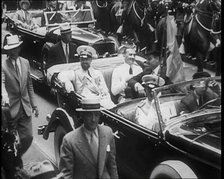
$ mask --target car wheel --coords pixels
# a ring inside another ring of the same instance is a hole
[[[60,125],[59,124],[56,128],[54,135],[54,145],[55,155],[57,166],[59,167],[60,152],[60,148],[62,143],[63,138],[67,132],[64,128],[64,127]]]
[[[151,174],[149,178],[152,179],[157,179],[161,178],[165,179],[182,178],[192,178],[196,179],[197,177],[190,167],[184,163],[180,161],[174,160],[168,160],[170,161],[165,161],[159,164],[159,165],[155,167]]]

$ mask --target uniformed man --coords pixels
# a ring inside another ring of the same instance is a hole
[[[163,86],[165,84],[165,80],[162,78],[156,75],[146,75],[142,77],[142,79],[143,83],[142,83],[145,88],[146,93],[147,97],[146,99],[141,101],[137,106],[135,114],[135,119],[136,123],[145,127],[151,130],[155,131],[159,131],[159,126],[158,119],[155,107],[155,104],[152,93],[152,89],[159,86]]]

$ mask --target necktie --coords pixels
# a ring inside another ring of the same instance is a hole
[[[15,69],[20,83],[21,81],[20,82],[21,78],[19,68],[17,62],[15,60]]]
[[[93,134],[95,133],[91,133],[90,146],[92,152],[94,157],[96,160],[97,162],[98,154],[98,150],[97,139],[95,135]]]
[[[92,76],[90,74],[89,70],[88,69],[88,74],[91,78]]]
[[[65,49],[66,53],[66,63],[70,62],[69,61],[69,57],[68,48],[68,43],[66,43],[66,51]]]
[[[129,74],[131,74],[132,76],[133,72],[131,65],[129,69]]]

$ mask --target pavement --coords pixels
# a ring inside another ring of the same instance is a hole
[[[35,139],[35,137],[31,146],[27,151],[22,157],[24,168],[27,171],[29,171],[29,168],[35,164],[42,161],[47,160],[49,160],[53,165],[55,169],[55,172],[58,173],[59,173],[58,169],[56,165],[56,162],[52,160],[52,158],[45,153],[47,152],[45,152],[39,147],[38,143]]]

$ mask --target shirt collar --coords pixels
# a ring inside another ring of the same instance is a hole
[[[83,126],[85,134],[89,136],[91,136],[92,132],[98,139],[98,128],[97,128],[93,131],[91,131],[85,128],[85,126]]]

